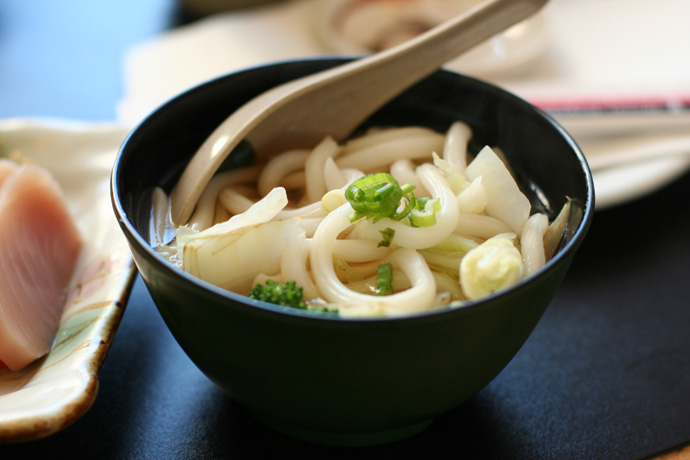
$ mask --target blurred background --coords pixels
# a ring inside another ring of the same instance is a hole
[[[531,338],[503,373],[472,400],[435,422],[427,432],[398,444],[355,451],[310,447],[268,431],[218,390],[188,361],[168,332],[139,278],[101,375],[99,395],[92,409],[71,427],[45,440],[0,448],[0,458],[39,457],[68,448],[73,458],[278,458],[292,454],[333,458],[434,457],[533,459],[607,458],[626,459],[652,458],[690,443],[690,321],[687,259],[690,254],[688,205],[690,157],[690,0],[551,0],[541,13],[447,65],[451,69],[491,81],[546,109],[574,135],[594,169],[598,211],[587,239],[560,291]],[[272,61],[331,54],[362,55],[419,33],[473,3],[468,0],[101,0],[0,1],[0,118],[66,119],[133,127],[157,106],[183,90],[224,73]]]
[[[84,0],[65,0],[58,5],[42,0],[30,11],[13,2],[4,2],[0,10],[0,56],[15,62],[0,75],[0,115],[60,115],[73,118],[106,120],[132,126],[169,98],[192,86],[225,73],[268,62],[331,54],[358,56],[384,48],[427,30],[447,17],[468,10],[476,0],[150,0],[134,7],[132,1],[107,2],[97,9],[85,7]],[[447,68],[494,82],[552,113],[576,137],[597,175],[600,209],[639,197],[679,177],[690,165],[687,155],[690,150],[690,30],[684,22],[690,15],[690,0],[551,0],[537,16],[515,26],[448,64]],[[16,87],[37,81],[32,98],[20,100]],[[630,159],[650,156],[662,157],[658,161],[630,164]],[[99,105],[92,103],[94,94],[113,102]]]

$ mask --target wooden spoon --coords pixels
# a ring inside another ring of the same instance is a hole
[[[265,152],[278,147],[282,150],[315,145],[327,135],[341,142],[364,120],[387,102],[412,85],[432,73],[453,58],[538,11],[548,0],[485,0],[473,8],[394,48],[280,85],[256,97],[241,107],[220,124],[195,153],[171,193],[171,218],[177,226],[187,222],[203,190],[219,167],[240,141],[246,138],[257,152]]]

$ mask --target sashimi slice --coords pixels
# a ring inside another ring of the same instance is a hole
[[[21,165],[6,179],[0,190],[0,282],[0,359],[12,370],[20,369],[47,353],[51,347],[56,335],[70,282],[80,254],[82,242],[80,234],[71,216],[59,185],[46,170],[34,165]]]
[[[9,177],[14,173],[15,173],[18,167],[17,163],[10,160],[4,158],[0,158],[0,189]]]

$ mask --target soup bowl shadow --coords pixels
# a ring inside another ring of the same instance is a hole
[[[336,314],[302,310],[265,303],[218,288],[196,278],[169,263],[148,244],[151,212],[150,191],[155,185],[169,192],[196,148],[227,115],[254,96],[282,82],[343,63],[343,59],[312,59],[267,65],[220,77],[179,95],[152,113],[131,132],[118,153],[112,176],[111,190],[114,212],[127,239],[139,271],[163,319],[182,349],[205,375],[266,425],[290,436],[315,443],[354,446],[390,442],[420,432],[437,417],[467,400],[491,381],[507,365],[531,334],[560,284],[590,225],[594,207],[592,175],[578,146],[554,120],[521,99],[487,83],[446,71],[437,72],[400,95],[367,120],[364,126],[422,125],[444,132],[456,119],[469,123],[474,133],[468,149],[475,153],[485,145],[498,146],[507,157],[518,183],[535,207],[554,217],[569,197],[573,204],[566,233],[555,256],[537,273],[504,290],[459,307],[450,307],[398,318],[343,319]]]

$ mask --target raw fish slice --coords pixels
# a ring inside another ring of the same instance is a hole
[[[18,167],[17,163],[10,160],[4,158],[0,158],[0,189],[9,177],[16,171]]]
[[[81,237],[68,209],[58,184],[44,169],[32,165],[18,166],[15,173],[8,178],[0,190],[0,285],[0,359],[12,370],[20,369],[48,352],[55,338],[64,306],[67,290],[81,250]]]

